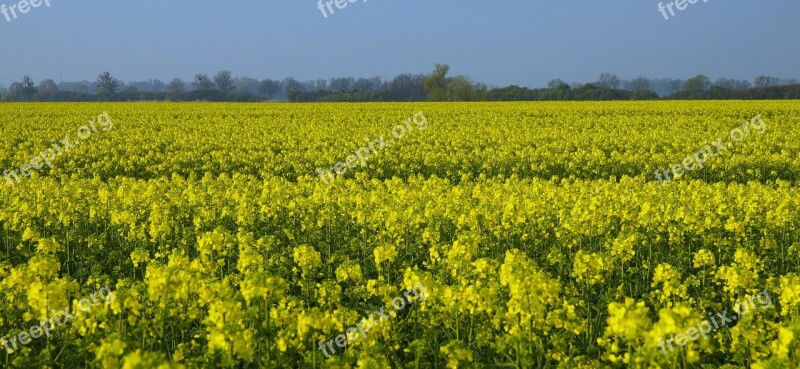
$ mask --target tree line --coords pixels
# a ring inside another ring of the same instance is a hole
[[[191,83],[177,78],[166,84],[159,80],[125,83],[116,79],[108,72],[101,73],[94,82],[69,82],[57,84],[51,79],[41,80],[38,85],[27,75],[7,89],[0,85],[0,100],[5,101],[230,101],[249,102],[283,100],[298,102],[429,101],[538,101],[561,100],[642,100],[669,99],[800,99],[800,85],[797,80],[786,80],[770,76],[758,76],[752,83],[746,80],[722,79],[712,82],[707,76],[699,75],[686,80],[674,79],[649,79],[641,76],[630,80],[624,80],[611,73],[602,73],[596,82],[581,84],[575,83],[569,84],[560,79],[552,79],[545,88],[530,88],[513,85],[505,87],[490,87],[483,83],[477,83],[467,76],[448,76],[450,68],[447,64],[437,64],[430,74],[401,74],[390,80],[384,80],[380,77],[364,78],[337,78],[300,82],[290,77],[282,80],[259,80],[246,77],[234,78],[230,71],[224,70],[211,77],[202,73],[196,74]]]

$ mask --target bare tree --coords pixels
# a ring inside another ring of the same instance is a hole
[[[325,79],[319,79],[315,81],[314,84],[313,90],[318,91],[322,91],[327,90],[327,80]]]
[[[779,86],[780,84],[780,79],[772,76],[761,75],[756,77],[753,83],[754,87],[761,88]]]
[[[213,88],[213,83],[206,74],[196,74],[194,78],[194,82],[193,83],[196,89],[199,90],[208,90],[212,88]]]
[[[354,88],[355,83],[355,79],[351,77],[345,78],[332,78],[330,82],[330,90],[335,91],[349,91]]]
[[[744,90],[748,89],[753,86],[749,81],[745,80],[728,79],[724,78],[720,78],[712,85],[726,89],[735,90]]]
[[[185,84],[183,80],[176,78],[171,81],[168,85],[166,89],[167,93],[173,95],[179,95],[185,92]]]
[[[272,99],[279,93],[281,89],[281,85],[279,81],[268,79],[264,79],[260,84],[259,88],[259,92],[263,95],[270,99]]]
[[[393,100],[400,101],[424,101],[426,98],[426,94],[424,84],[427,77],[421,74],[416,75],[408,74],[400,74],[391,81],[388,86],[389,94]]]
[[[372,82],[370,79],[362,78],[358,78],[355,83],[354,88],[359,91],[367,91],[371,90],[372,86]]]
[[[231,72],[228,70],[224,70],[219,72],[218,72],[214,78],[214,82],[215,82],[218,89],[222,92],[226,94],[232,90],[234,86],[234,83]]]
[[[282,89],[286,92],[287,96],[293,93],[302,92],[304,86],[300,82],[295,79],[291,77],[287,77],[282,81],[281,86],[282,84]]]
[[[14,100],[32,101],[34,96],[36,95],[36,88],[33,81],[29,75],[25,75],[21,82],[14,82],[10,85],[9,92],[9,97]]]
[[[34,96],[36,95],[36,90],[33,79],[29,75],[25,75],[21,83],[20,95],[27,101],[32,101]]]
[[[620,86],[620,79],[617,75],[608,73],[602,73],[599,78],[596,84],[601,87],[611,89],[618,89]]]
[[[631,91],[646,91],[650,89],[650,80],[643,76],[639,76],[632,80],[629,85]]]
[[[384,86],[384,82],[383,82],[381,77],[380,76],[376,76],[369,79],[372,84],[372,85],[371,89],[375,90],[379,90],[383,88]]]
[[[260,82],[256,79],[251,78],[243,76],[235,80],[235,84],[237,93],[245,94],[254,95],[258,93],[259,87]]]
[[[668,84],[669,90],[670,88],[671,93],[673,93],[682,89],[685,82],[683,80],[679,79],[674,79],[676,80],[671,80]]]
[[[23,90],[22,83],[18,82],[13,82],[9,87],[9,89],[8,94],[4,96],[4,100],[7,98],[13,101],[17,100],[23,96]]]

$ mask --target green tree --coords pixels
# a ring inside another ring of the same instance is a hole
[[[699,75],[685,81],[683,88],[683,90],[695,95],[703,94],[705,92],[711,87],[711,81],[708,76],[703,75]]]
[[[435,69],[427,78],[424,83],[424,89],[430,101],[446,101],[448,97],[447,88],[447,78],[446,76],[450,68],[448,64],[435,64]]]
[[[119,85],[119,81],[111,76],[111,75],[108,71],[101,73],[98,77],[97,82],[98,84],[97,95],[106,100],[110,98],[116,91]]]
[[[473,86],[473,82],[467,77],[459,75],[455,77],[447,79],[447,101],[472,101],[477,99],[477,95]]]
[[[553,89],[561,87],[563,85],[567,85],[567,83],[562,80],[558,78],[554,79],[552,79],[552,80],[548,82],[547,87],[551,89]]]

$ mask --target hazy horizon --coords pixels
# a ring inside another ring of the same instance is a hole
[[[99,73],[106,70],[124,82],[180,78],[189,82],[196,73],[212,74],[227,68],[236,76],[279,79],[290,77],[303,81],[341,77],[381,77],[387,80],[400,73],[429,73],[435,63],[449,63],[452,76],[461,74],[490,85],[540,87],[555,78],[577,83],[594,81],[604,71],[628,80],[640,75],[650,78],[688,78],[701,73],[712,78],[733,78],[751,81],[760,74],[788,79],[800,77],[794,68],[800,60],[797,18],[800,3],[784,0],[756,5],[743,0],[696,2],[666,21],[658,9],[659,1],[633,2],[618,4],[583,1],[579,4],[531,3],[515,0],[499,5],[484,3],[464,4],[452,0],[430,3],[414,0],[405,3],[357,0],[325,18],[316,1],[264,3],[248,0],[222,6],[207,0],[196,1],[190,6],[146,0],[133,4],[93,2],[70,3],[52,0],[49,8],[43,4],[9,22],[0,13],[0,33],[3,37],[0,83],[7,86],[27,73],[37,82],[48,77],[57,82],[94,81]],[[6,6],[17,5],[16,1],[0,0]]]

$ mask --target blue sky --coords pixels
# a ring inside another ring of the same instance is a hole
[[[463,74],[491,85],[541,86],[554,77],[570,82],[595,81],[601,72],[613,72],[626,79],[638,76],[687,78],[702,73],[714,79],[724,77],[750,80],[761,73],[786,78],[800,78],[800,1],[701,0],[667,20],[659,13],[657,0],[569,1],[507,0],[503,1],[447,0],[359,0],[325,18],[314,0],[152,1],[49,0],[52,7],[37,7],[9,22],[0,14],[0,83],[7,85],[28,73],[37,81],[46,78],[67,81],[92,80],[105,69],[123,81],[157,78],[167,82],[175,77],[190,80],[195,73],[213,74],[222,69],[230,69],[235,76],[282,79],[291,76],[301,81],[342,76],[390,78],[399,73],[428,73],[436,62],[450,63],[452,74]],[[8,7],[18,1],[0,0]]]

